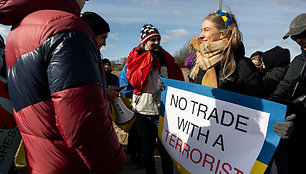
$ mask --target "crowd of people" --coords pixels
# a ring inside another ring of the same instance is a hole
[[[22,137],[26,154],[28,173],[120,173],[126,164],[126,157],[122,147],[119,143],[112,124],[111,105],[121,94],[131,99],[132,107],[136,120],[129,133],[128,150],[133,167],[144,168],[147,174],[156,174],[154,155],[154,148],[158,147],[162,162],[162,171],[166,174],[174,173],[172,160],[157,137],[161,92],[165,88],[159,77],[184,81],[183,73],[171,54],[161,47],[161,36],[157,28],[150,24],[145,24],[140,30],[141,42],[133,48],[127,58],[126,63],[118,78],[112,73],[110,60],[101,58],[100,48],[105,45],[111,26],[100,16],[93,12],[80,13],[85,4],[85,0],[55,0],[48,2],[36,0],[31,1],[21,0],[3,4],[0,8],[0,23],[14,26],[7,38],[6,45],[3,39],[0,40],[1,78],[6,78],[9,95],[13,105],[15,121],[11,119],[9,124],[0,124],[2,129],[8,129],[7,125],[17,125]],[[186,66],[189,70],[189,82],[244,94],[286,104],[288,108],[286,119],[273,125],[274,130],[282,139],[265,173],[270,174],[272,163],[276,164],[278,173],[297,173],[303,170],[303,156],[305,152],[303,145],[305,139],[303,127],[305,122],[306,68],[306,13],[301,14],[293,19],[283,39],[290,38],[298,44],[302,53],[296,56],[290,64],[290,50],[278,46],[266,51],[257,51],[249,58],[245,58],[245,50],[242,40],[242,35],[234,15],[224,10],[217,10],[204,18],[198,38],[190,40],[190,48],[196,53],[186,58]],[[124,92],[119,91],[124,88]]]

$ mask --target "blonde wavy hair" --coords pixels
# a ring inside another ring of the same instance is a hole
[[[225,27],[225,23],[223,19],[220,14],[214,13],[210,13],[203,21],[208,20],[211,22],[213,22],[218,30],[222,30],[226,29],[227,30],[226,35],[227,33],[228,43],[226,47],[223,52],[224,58],[221,63],[223,67],[221,76],[221,80],[228,79],[234,72],[236,68],[236,64],[234,56],[234,50],[238,48],[242,43],[242,34],[238,28],[238,25],[235,18],[233,14],[229,13],[228,13],[230,17],[231,21],[231,23],[228,27],[228,28]]]

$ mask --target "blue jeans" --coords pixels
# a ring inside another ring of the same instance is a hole
[[[142,152],[144,165],[146,172],[146,174],[155,174],[155,168],[154,151],[154,147],[156,144],[156,140],[158,132],[158,122],[159,116],[152,116],[148,115],[136,114],[136,125],[138,133],[140,136],[142,147]],[[158,143],[159,151],[161,157],[163,174],[173,174],[173,163],[171,159],[164,148],[161,142],[158,139]]]

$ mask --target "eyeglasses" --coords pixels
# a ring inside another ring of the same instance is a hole
[[[291,39],[295,41],[298,39],[301,39],[306,38],[306,30],[301,33],[300,34],[291,36]]]

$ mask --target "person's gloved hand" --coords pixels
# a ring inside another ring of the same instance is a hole
[[[288,116],[287,116],[284,122],[277,122],[277,123],[273,125],[273,129],[275,133],[276,132],[277,135],[284,139],[288,139],[290,136],[292,132],[293,128],[293,121],[296,117],[296,114],[292,114]]]

